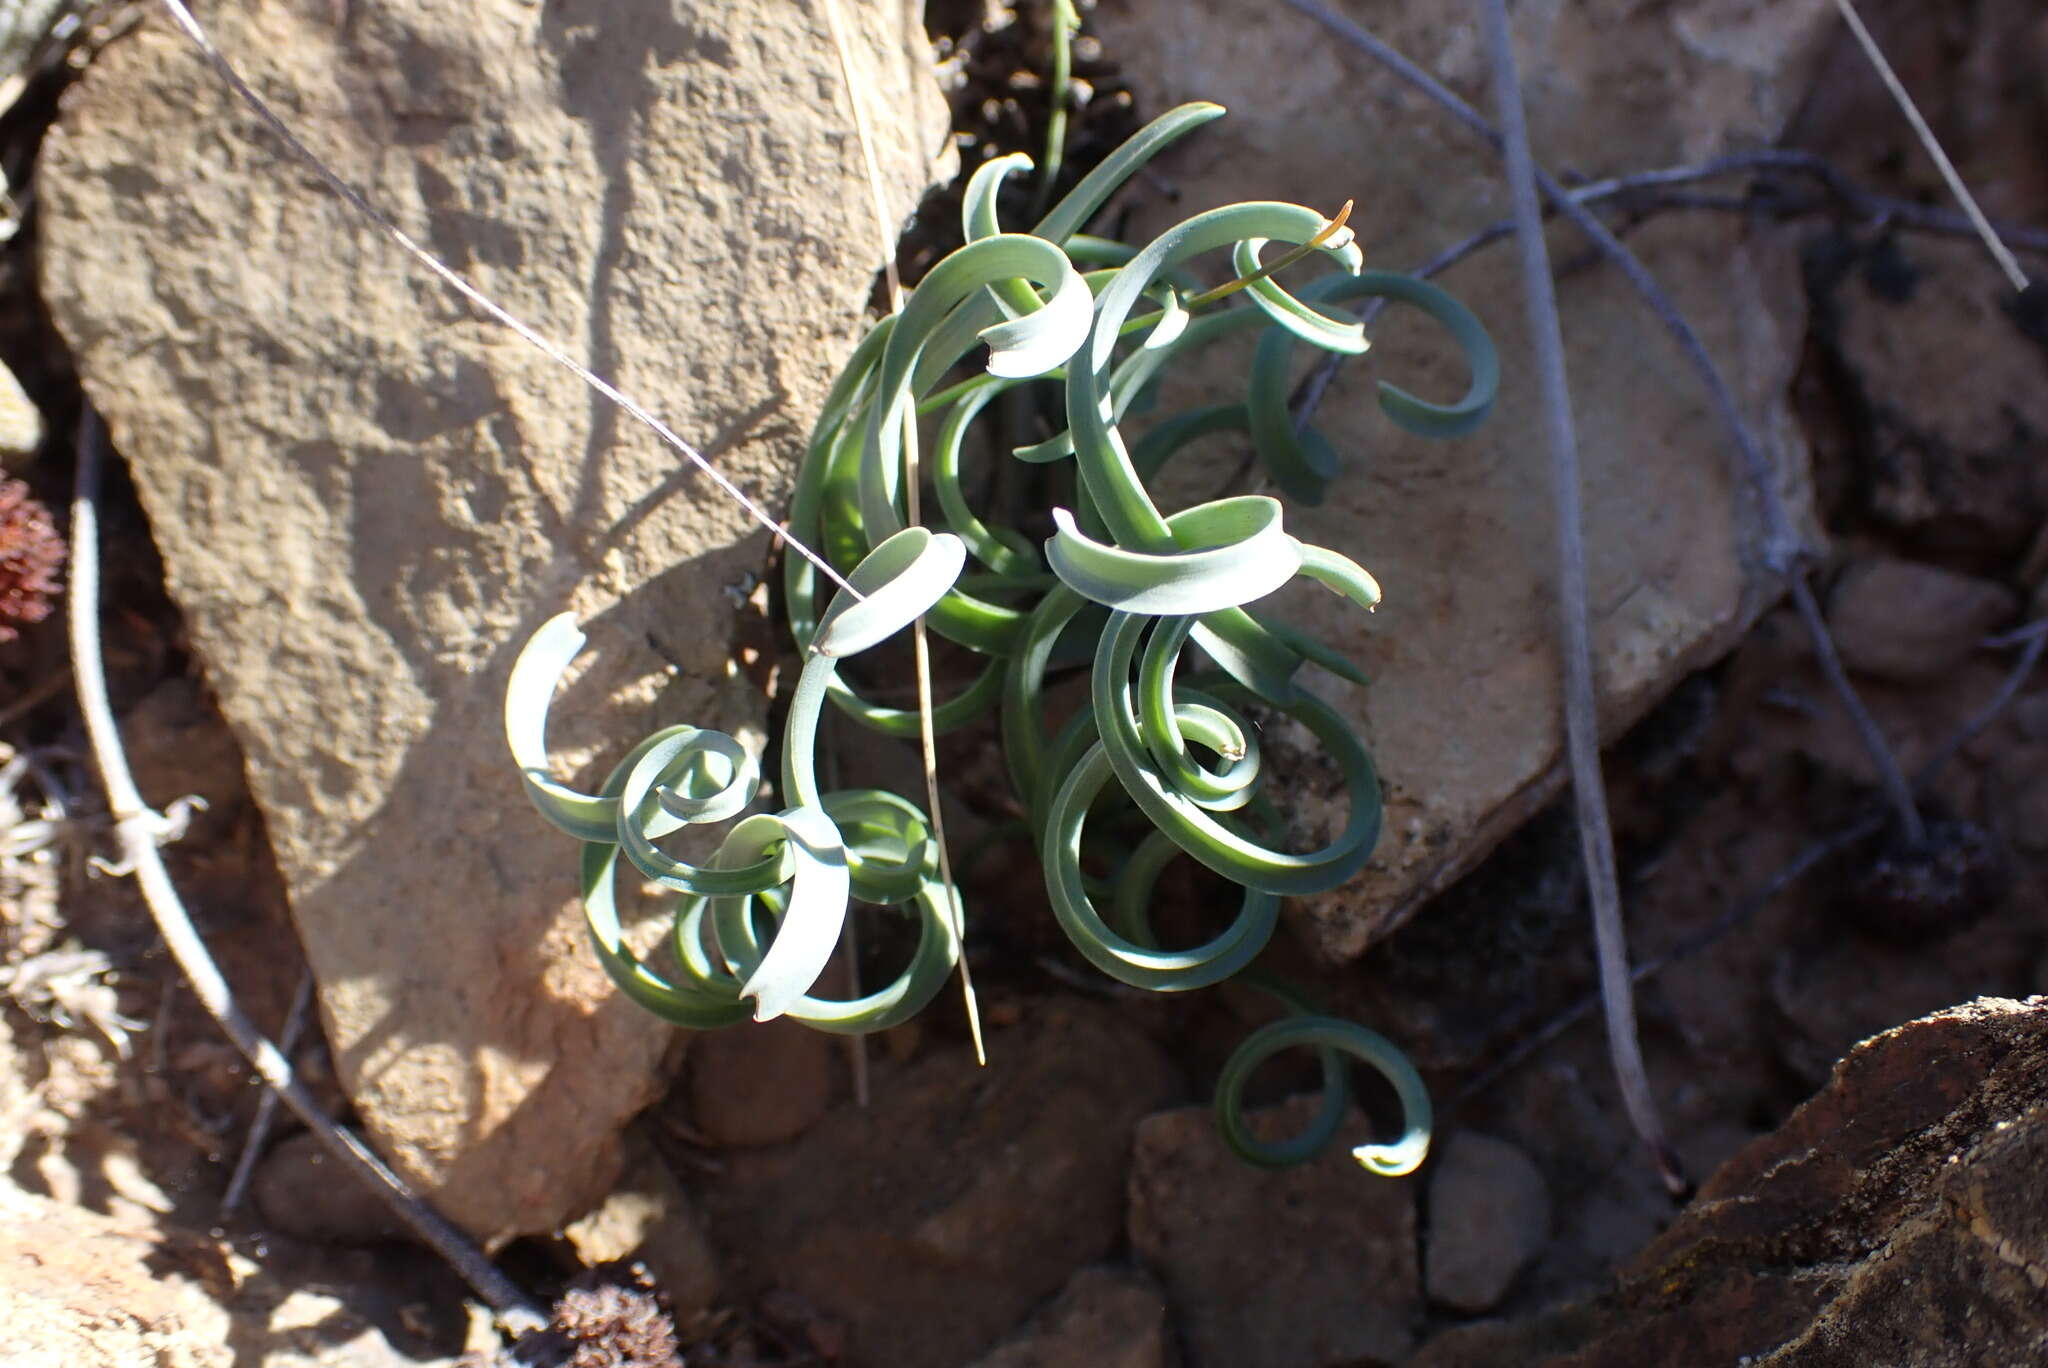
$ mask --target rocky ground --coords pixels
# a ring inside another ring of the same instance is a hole
[[[1473,771],[1463,804],[1535,813],[1464,876],[1405,854],[1376,875],[1417,892],[1404,923],[1345,963],[1332,917],[1304,918],[1274,957],[1330,1008],[1375,1026],[1417,1059],[1438,1103],[1437,1157],[1415,1179],[1371,1180],[1341,1152],[1285,1173],[1246,1169],[1222,1152],[1205,1107],[1219,1061],[1266,1009],[1250,993],[1155,1001],[1076,973],[1029,878],[1029,853],[999,851],[963,873],[971,904],[990,909],[972,944],[992,1058],[976,1069],[953,1002],[859,1049],[783,1025],[702,1036],[627,1131],[609,1197],[556,1231],[510,1241],[499,1261],[540,1296],[571,1290],[564,1324],[613,1347],[576,1363],[660,1363],[669,1350],[630,1274],[586,1272],[636,1258],[660,1288],[689,1364],[1259,1365],[2021,1363],[2047,1351],[2048,1215],[2034,1181],[2047,1148],[2048,931],[2048,687],[1998,635],[2043,617],[2048,569],[2048,348],[2017,324],[1979,247],[1773,182],[1738,202],[1643,202],[1630,233],[1680,260],[1734,242],[1758,261],[1756,321],[1773,332],[1748,382],[1789,395],[1787,443],[1810,450],[1814,513],[1834,547],[1821,587],[1841,653],[1907,771],[1921,776],[1937,854],[1907,851],[1880,824],[1872,771],[1790,612],[1685,562],[1719,594],[1672,637],[1606,760],[1623,855],[1647,1067],[1697,1197],[1674,1203],[1633,1141],[1608,1072],[1570,814],[1549,801],[1553,752],[1539,745]],[[244,1066],[176,979],[131,882],[95,870],[109,838],[70,692],[61,623],[48,619],[0,648],[0,1227],[0,1328],[61,1305],[43,1361],[373,1365],[442,1360],[495,1343],[451,1273],[407,1243],[292,1125],[277,1125],[235,1210],[223,1202],[259,1103]],[[207,938],[260,1025],[281,1031],[306,968],[263,810],[130,485],[110,491],[105,613],[113,701],[146,797],[206,799],[166,857]],[[1994,216],[2045,225],[2048,31],[2026,3],[1870,7],[1875,25]],[[1783,111],[1787,137],[1875,193],[1938,204],[1938,184],[1851,50],[1820,42]],[[0,254],[0,352],[54,435],[5,459],[54,508],[66,501],[80,383],[41,300],[35,218]],[[985,34],[979,5],[932,9],[965,52],[955,123],[996,146],[1030,142],[1041,118],[1043,42],[1030,17]],[[1139,59],[1147,6],[1105,3],[1081,69],[1099,88],[1077,155],[1183,91]],[[43,81],[0,127],[9,170],[31,157],[62,82]],[[316,1013],[295,1059],[339,1116],[351,1109]],[[1265,1124],[1286,1125],[1312,1075],[1273,1071]],[[1656,414],[1646,435],[1705,421],[1690,398]],[[1417,817],[1452,822],[1465,810],[1432,796]],[[1515,675],[1513,641],[1483,667]],[[1620,587],[1662,584],[1651,562]]]

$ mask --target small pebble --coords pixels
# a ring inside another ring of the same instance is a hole
[[[1428,1232],[1425,1238],[1425,1287],[1431,1301],[1461,1312],[1477,1313],[1492,1309],[1551,1236],[1551,1204],[1544,1178],[1532,1160],[1512,1143],[1475,1132],[1461,1131],[1452,1135],[1431,1170]]]

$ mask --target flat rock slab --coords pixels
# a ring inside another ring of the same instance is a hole
[[[1066,1368],[1070,1365],[1087,1365],[1091,1368],[1170,1368],[1174,1361],[1164,1299],[1150,1279],[1134,1271],[1091,1267],[1076,1274],[1053,1300],[998,1349],[976,1361],[972,1368]]]
[[[45,297],[138,484],[177,600],[242,750],[292,897],[342,1078],[379,1146],[454,1219],[487,1238],[552,1228],[606,1191],[620,1122],[649,1099],[669,1033],[619,999],[587,949],[575,899],[575,848],[529,810],[505,753],[499,709],[510,662],[535,626],[568,607],[588,625],[595,660],[565,694],[555,740],[564,766],[590,780],[654,726],[685,720],[748,733],[766,706],[728,665],[736,603],[765,559],[766,539],[704,480],[561,372],[457,302],[317,185],[156,16],[103,55],[68,99],[39,171]],[[868,184],[820,5],[540,6],[509,0],[364,0],[339,8],[253,0],[212,8],[217,41],[311,146],[453,267],[651,406],[771,508],[780,502],[823,387],[851,345],[875,267]],[[931,180],[947,126],[913,4],[868,0],[846,6],[892,217],[905,215]]]
[[[1383,584],[1386,601],[1370,619],[1320,590],[1290,590],[1274,607],[1365,667],[1369,690],[1316,674],[1311,681],[1367,736],[1381,770],[1388,822],[1373,864],[1346,888],[1301,903],[1307,929],[1326,958],[1346,961],[1469,868],[1563,782],[1552,509],[1535,374],[1511,250],[1496,246],[1441,280],[1479,315],[1501,348],[1505,377],[1495,417],[1473,437],[1449,442],[1407,437],[1378,414],[1372,385],[1385,378],[1430,398],[1456,399],[1467,379],[1449,344],[1396,307],[1374,331],[1376,350],[1342,372],[1315,419],[1348,463],[1322,508],[1287,512],[1291,532],[1359,559]],[[1256,17],[1222,0],[1112,0],[1096,11],[1106,47],[1156,109],[1193,98],[1219,101],[1231,114],[1173,149],[1129,202],[1137,240],[1188,214],[1240,199],[1294,199],[1332,212],[1348,196],[1369,265],[1406,270],[1508,212],[1499,159],[1488,147],[1305,15],[1281,6]],[[1762,604],[1759,525],[1733,471],[1733,445],[1708,409],[1704,387],[1619,274],[1601,266],[1562,275],[1561,308],[1578,425],[1602,729],[1615,735],[1681,677],[1725,651]],[[1656,6],[1613,3],[1521,7],[1514,16],[1537,154],[1549,167],[1595,177],[1689,161],[1772,139],[1796,105],[1835,11],[1823,0],[1760,6],[1728,0],[1680,0]],[[1775,476],[1799,521],[1809,517],[1804,455],[1786,396],[1805,328],[1793,240],[1699,213],[1656,217],[1627,239],[1688,315],[1779,464]],[[1478,27],[1467,5],[1337,5],[1490,112]],[[1320,845],[1343,823],[1344,800],[1314,762],[1275,763],[1298,850]],[[1162,490],[1172,507],[1211,495],[1240,453],[1177,460]],[[1242,391],[1243,360],[1224,355],[1191,378],[1205,404]],[[1583,238],[1560,227],[1552,243],[1560,267],[1582,253]]]
[[[1148,1113],[1176,1098],[1180,1082],[1156,1044],[1111,1012],[1077,1003],[1031,1003],[1022,1023],[991,1033],[985,1069],[963,1043],[928,1052],[899,1071],[878,1061],[870,1106],[838,1108],[791,1146],[723,1153],[724,1172],[702,1194],[717,1240],[731,1255],[731,1279],[746,1290],[796,1298],[845,1329],[840,1362],[851,1368],[947,1368],[974,1360],[1085,1266],[1111,1255],[1121,1233],[1132,1128]]]
[[[1354,1108],[1336,1139],[1308,1163],[1272,1172],[1247,1165],[1226,1147],[1208,1107],[1189,1107],[1152,1115],[1138,1128],[1131,1168],[1129,1228],[1133,1249],[1162,1282],[1192,1364],[1258,1368],[1327,1368],[1400,1363],[1410,1351],[1424,1304],[1417,1258],[1415,1202],[1419,1179],[1384,1179],[1363,1171],[1349,1151],[1373,1138],[1364,1118]],[[1271,1141],[1303,1131],[1320,1107],[1320,1097],[1300,1097],[1250,1115],[1250,1125],[1261,1138]]]

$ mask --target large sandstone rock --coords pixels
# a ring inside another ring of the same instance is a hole
[[[1425,1347],[1410,1368],[1469,1368],[1507,1364],[1538,1368],[1609,1368],[1654,1363],[1672,1368],[1749,1363],[1759,1368],[1944,1368],[2048,1361],[2048,1191],[2040,1180],[2048,1155],[2048,997],[2021,1001],[1986,998],[1909,1023],[1865,1042],[1840,1063],[1828,1085],[1774,1133],[1754,1141],[1720,1169],[1677,1223],[1623,1270],[1607,1295],[1529,1319],[1452,1331]]]
[[[1370,620],[1318,590],[1281,601],[1281,610],[1366,666],[1372,688],[1317,684],[1370,738],[1383,776],[1388,821],[1375,861],[1358,881],[1302,907],[1322,953],[1347,960],[1465,870],[1547,799],[1563,779],[1549,479],[1537,429],[1537,391],[1511,252],[1495,247],[1442,281],[1479,314],[1501,347],[1506,377],[1494,420],[1472,438],[1445,443],[1405,437],[1378,415],[1371,384],[1385,377],[1431,397],[1456,398],[1466,381],[1455,355],[1427,328],[1390,313],[1371,358],[1344,371],[1317,418],[1350,465],[1322,509],[1288,513],[1293,531],[1358,557],[1384,585],[1386,602]],[[1394,78],[1291,8],[1248,14],[1226,0],[1106,0],[1097,12],[1105,46],[1155,108],[1194,98],[1224,103],[1231,115],[1175,148],[1131,202],[1136,233],[1233,199],[1297,199],[1333,211],[1347,196],[1370,264],[1405,269],[1508,212],[1497,155]],[[1758,523],[1732,472],[1732,445],[1707,408],[1703,387],[1617,272],[1567,269],[1559,283],[1582,457],[1597,666],[1605,729],[1615,734],[1682,676],[1725,650],[1761,605]],[[1680,0],[1656,5],[1600,3],[1520,6],[1515,16],[1537,154],[1551,169],[1599,176],[1693,160],[1772,138],[1797,103],[1820,38],[1840,20],[1826,0]],[[1779,482],[1804,517],[1804,454],[1785,400],[1805,327],[1792,240],[1727,215],[1660,216],[1628,239],[1689,315],[1780,463]],[[1488,111],[1484,55],[1467,5],[1336,4]],[[1315,765],[1294,763],[1282,797],[1304,849],[1344,818]],[[1239,456],[1176,463],[1168,490],[1207,498]],[[1240,388],[1238,362],[1227,357],[1195,378],[1211,395]],[[1553,252],[1562,269],[1582,252],[1583,238],[1559,228]]]
[[[668,1033],[618,999],[586,948],[575,905],[575,849],[529,811],[504,753],[499,704],[511,659],[534,626],[568,607],[590,625],[595,661],[566,695],[557,738],[564,764],[589,779],[655,724],[690,719],[747,732],[764,707],[727,665],[735,598],[764,563],[766,540],[704,480],[558,370],[451,298],[314,182],[171,31],[153,20],[105,53],[67,103],[39,172],[45,296],[131,466],[192,636],[239,741],[289,886],[342,1076],[377,1141],[453,1218],[486,1237],[550,1228],[606,1190],[620,1121],[647,1101]],[[538,6],[514,0],[362,0],[342,7],[251,0],[209,8],[219,42],[312,146],[449,263],[662,414],[774,508],[823,388],[852,339],[876,264],[867,186],[823,10],[816,4]],[[847,6],[892,217],[904,215],[931,179],[947,125],[912,4],[871,0]]]

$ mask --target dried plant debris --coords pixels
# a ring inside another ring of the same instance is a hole
[[[51,948],[61,925],[58,903],[59,872],[53,855],[63,832],[63,814],[51,811],[49,804],[24,797],[21,786],[32,770],[30,757],[16,753],[4,743],[0,743],[0,963],[12,964]]]
[[[556,1303],[547,1327],[526,1337],[498,1362],[525,1368],[682,1368],[683,1363],[672,1318],[646,1267],[638,1263],[610,1263],[591,1269],[574,1281]],[[473,1368],[484,1368],[472,1359]]]
[[[120,1012],[117,990],[109,978],[115,966],[104,953],[72,943],[57,944],[64,924],[58,908],[59,874],[55,856],[69,833],[65,816],[49,804],[23,800],[22,781],[32,773],[31,760],[0,743],[0,999],[9,1000],[36,1020],[69,1029],[95,1029],[122,1058],[129,1056],[129,1034],[144,1025]]]
[[[0,480],[0,641],[12,640],[18,633],[14,624],[31,624],[47,617],[59,587],[56,574],[67,553],[48,509],[30,496],[26,485],[16,480]]]
[[[130,1033],[144,1028],[145,1023],[120,1013],[117,990],[109,978],[115,967],[102,951],[71,945],[0,966],[0,990],[37,1020],[52,1022],[68,1029],[93,1028],[124,1058],[130,1054]]]

